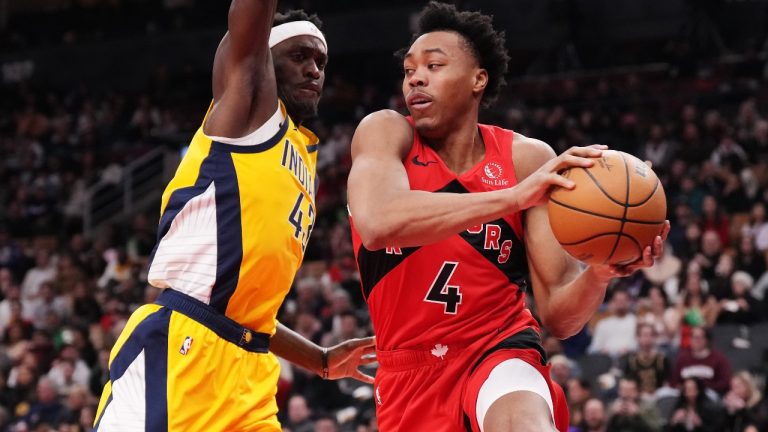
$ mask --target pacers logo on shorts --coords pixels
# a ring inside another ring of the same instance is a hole
[[[193,342],[193,338],[189,336],[187,336],[184,341],[179,351],[182,355],[186,355],[189,351],[192,343]]]

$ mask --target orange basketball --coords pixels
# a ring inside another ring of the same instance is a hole
[[[555,236],[565,250],[579,260],[589,264],[628,264],[640,258],[645,247],[651,245],[655,237],[661,233],[666,217],[666,198],[661,184],[653,170],[638,158],[624,152],[608,150],[589,168],[572,168],[561,174],[576,183],[574,189],[557,188],[552,191],[548,205],[549,220]]]

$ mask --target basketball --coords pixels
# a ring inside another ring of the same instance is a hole
[[[630,263],[640,258],[645,247],[651,245],[655,237],[661,233],[666,219],[666,199],[662,185],[653,170],[638,158],[620,151],[606,150],[591,168],[572,168],[563,172],[563,176],[575,182],[574,189],[557,188],[551,192],[548,204],[549,219],[555,237],[565,250],[577,259],[588,264],[608,264],[621,265]]]

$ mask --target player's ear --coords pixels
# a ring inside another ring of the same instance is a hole
[[[488,83],[488,72],[484,69],[478,68],[475,73],[473,80],[473,92],[478,93],[484,90]]]

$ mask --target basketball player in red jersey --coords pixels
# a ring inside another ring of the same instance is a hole
[[[353,163],[348,188],[354,243],[364,292],[374,324],[379,364],[374,390],[379,426],[382,431],[567,431],[568,413],[562,390],[550,380],[537,323],[524,305],[525,279],[530,280],[539,316],[549,331],[562,339],[579,331],[602,302],[609,281],[651,264],[661,253],[668,226],[637,262],[625,267],[594,266],[583,269],[559,246],[552,233],[544,205],[553,186],[572,188],[574,184],[557,173],[568,167],[589,167],[605,146],[574,148],[557,157],[547,144],[498,127],[478,124],[478,110],[498,95],[508,63],[503,34],[493,30],[490,17],[477,13],[459,12],[452,6],[431,2],[421,14],[419,31],[403,59],[403,90],[411,118],[387,110],[371,114],[360,123],[352,142]]]

